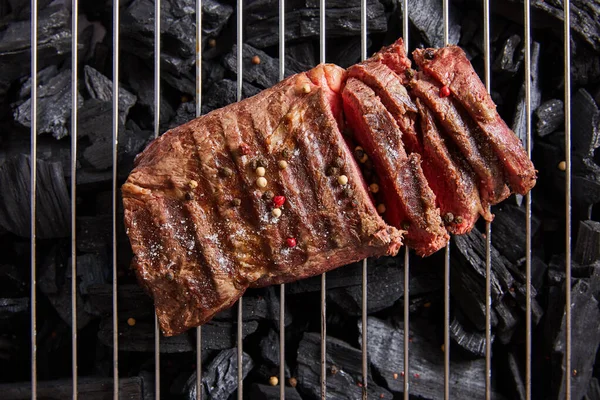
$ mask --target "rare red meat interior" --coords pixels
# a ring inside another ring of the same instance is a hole
[[[154,299],[159,322],[164,335],[174,335],[209,321],[216,313],[232,305],[249,288],[293,281],[322,273],[364,258],[396,254],[403,242],[424,257],[445,246],[451,234],[469,233],[479,216],[492,220],[488,207],[506,198],[512,190],[523,195],[535,185],[535,170],[515,135],[497,115],[494,105],[461,49],[455,46],[415,51],[414,58],[422,73],[412,70],[401,39],[362,63],[345,70],[334,65],[323,65],[293,76],[251,98],[210,113],[171,130],[150,144],[137,158],[135,166],[122,189],[127,231],[134,252],[133,267],[141,284]]]

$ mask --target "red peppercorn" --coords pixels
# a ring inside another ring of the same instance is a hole
[[[443,98],[446,97],[447,97],[450,95],[450,91],[449,87],[444,85],[440,89],[439,96]]]
[[[240,151],[242,155],[246,155],[250,154],[251,150],[249,145],[243,142],[242,142],[239,147]]]
[[[286,200],[285,196],[275,196],[273,199],[274,204],[276,207],[280,207],[284,204]]]
[[[291,248],[295,247],[297,244],[296,239],[294,238],[287,238],[286,241],[287,246]]]

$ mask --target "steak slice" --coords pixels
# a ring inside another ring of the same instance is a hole
[[[421,73],[417,73],[411,83],[411,94],[420,99],[432,112],[443,129],[445,134],[450,137],[478,177],[478,181],[481,200],[484,206],[498,203],[509,196],[510,192],[505,183],[504,176],[497,156],[487,144],[476,127],[469,127],[468,123],[450,97],[440,97],[440,85]]]
[[[367,257],[396,254],[401,244],[401,232],[385,224],[372,203],[358,168],[339,130],[336,118],[341,120],[340,88],[345,72],[338,67],[325,64],[305,73],[295,75],[249,99],[215,111],[165,133],[137,157],[135,167],[122,188],[126,226],[134,254],[132,265],[141,283],[153,297],[160,326],[165,335],[170,336],[202,324],[235,302],[247,288],[291,281],[318,274]],[[272,213],[275,207],[273,196],[286,196],[279,215]],[[264,169],[265,186],[259,178],[259,167]],[[286,161],[287,166],[282,168],[279,161]]]
[[[516,135],[508,127],[499,115],[493,102],[485,87],[473,69],[463,50],[456,46],[448,46],[440,49],[417,49],[413,54],[415,61],[419,67],[444,85],[448,87],[452,94],[476,122],[483,132],[486,144],[490,146],[496,154],[503,168],[507,180],[512,190],[520,194],[526,194],[535,185],[536,177],[536,170]]]
[[[462,156],[455,149],[453,143],[446,143],[440,134],[432,113],[418,98],[416,102],[419,112],[423,146],[423,170],[429,184],[435,194],[438,206],[447,230],[454,234],[462,234],[467,233],[472,229],[480,214],[488,220],[492,219],[491,214],[482,207],[475,179],[475,175]]]
[[[367,60],[371,62],[381,63],[389,67],[400,79],[402,84],[406,84],[410,80],[410,76],[413,72],[411,68],[412,64],[406,53],[403,39],[401,37],[392,44],[381,49]]]
[[[348,77],[353,77],[360,80],[371,88],[380,99],[388,111],[395,119],[402,133],[402,139],[405,146],[409,153],[416,152],[421,154],[421,145],[415,127],[415,122],[417,110],[415,105],[410,97],[399,76],[385,64],[376,60],[378,54],[362,63],[353,66],[348,69]]]
[[[429,186],[421,168],[421,158],[416,152],[407,157],[402,141],[401,133],[395,121],[371,88],[355,78],[349,78],[343,90],[342,95],[345,116],[349,126],[353,129],[355,138],[370,156],[381,180],[380,190],[383,194],[386,204],[385,218],[390,224],[407,229],[405,238],[408,245],[415,249],[416,253],[422,256],[429,255],[446,245],[449,237],[443,226],[439,211],[435,205],[435,196]]]

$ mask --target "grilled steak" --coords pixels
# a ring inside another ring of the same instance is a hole
[[[230,306],[249,288],[287,282],[319,274],[366,257],[397,254],[404,234],[407,242],[419,255],[429,255],[447,244],[449,233],[468,233],[480,214],[490,221],[492,217],[484,206],[497,203],[510,194],[508,186],[522,194],[535,184],[535,172],[516,138],[499,117],[491,100],[460,49],[450,47],[439,50],[415,51],[415,59],[427,74],[413,72],[401,39],[347,71],[333,65],[323,65],[291,77],[249,99],[215,111],[165,133],[136,158],[135,167],[122,188],[126,227],[135,256],[132,263],[141,284],[153,296],[160,325],[165,335],[174,335],[208,321],[219,311]],[[350,146],[357,144],[363,147],[353,155]],[[354,132],[351,138],[342,135],[341,130]]]
[[[401,244],[401,232],[385,224],[373,205],[351,153],[341,136],[334,113],[341,110],[331,105],[330,97],[340,87],[344,71],[334,66],[320,66],[308,74],[298,74],[252,98],[216,111],[168,132],[152,143],[136,160],[136,166],[122,189],[125,212],[125,222],[135,256],[133,266],[140,280],[153,297],[160,325],[165,335],[174,335],[205,322],[219,311],[233,304],[249,286],[262,286],[311,276],[367,257],[396,253]]]

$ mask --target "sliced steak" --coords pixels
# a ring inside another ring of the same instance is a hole
[[[400,79],[402,84],[406,84],[410,79],[414,71],[410,68],[412,64],[406,53],[403,39],[399,38],[397,41],[390,45],[382,48],[369,59],[369,61],[383,64],[389,67]]]
[[[447,230],[454,234],[463,234],[471,231],[480,214],[490,221],[492,217],[482,206],[477,187],[475,174],[466,161],[451,142],[449,143],[442,138],[432,113],[418,98],[416,102],[420,116],[420,129],[422,133],[423,149],[423,170],[429,184],[435,194],[437,203]]]
[[[419,155],[414,153],[407,157],[402,140],[401,133],[395,121],[371,88],[355,78],[349,78],[342,93],[344,113],[349,126],[353,129],[355,138],[370,156],[381,180],[381,191],[387,204],[384,219],[395,226],[407,228],[406,243],[422,256],[430,255],[445,245],[449,238],[435,204],[435,196],[429,186],[421,168],[421,160]]]
[[[478,176],[478,181],[480,196],[484,206],[498,203],[511,195],[505,183],[503,171],[497,156],[483,139],[478,129],[472,129],[465,118],[450,97],[440,97],[441,85],[419,72],[410,83],[411,89],[411,94],[418,98],[430,109],[447,136],[454,142],[461,153]]]
[[[137,157],[135,168],[122,188],[127,230],[135,256],[132,264],[141,283],[153,297],[161,329],[170,336],[202,324],[219,311],[232,305],[248,288],[301,279],[368,257],[397,253],[401,243],[401,232],[385,224],[372,204],[358,168],[338,128],[336,117],[341,118],[339,96],[344,71],[334,66],[320,66],[310,72],[293,76],[252,98],[213,112],[165,133]],[[285,204],[276,207],[280,199],[272,196],[285,196]],[[281,215],[272,212],[275,207],[281,210]],[[279,161],[287,161],[284,169]]]
[[[376,55],[362,63],[353,66],[348,69],[348,77],[353,77],[360,80],[371,88],[380,99],[386,108],[395,119],[402,133],[402,139],[406,148],[409,153],[416,152],[421,153],[421,144],[417,133],[415,129],[415,122],[417,109],[406,89],[402,84],[399,76],[385,64],[378,60],[378,52]]]
[[[496,154],[502,166],[510,187],[514,191],[521,194],[525,194],[535,185],[536,177],[536,171],[517,137],[500,117],[492,100],[485,87],[473,69],[463,50],[456,46],[448,46],[440,49],[417,49],[413,54],[416,63],[424,71],[449,88],[452,95],[467,111],[480,127],[487,144],[491,147]]]

